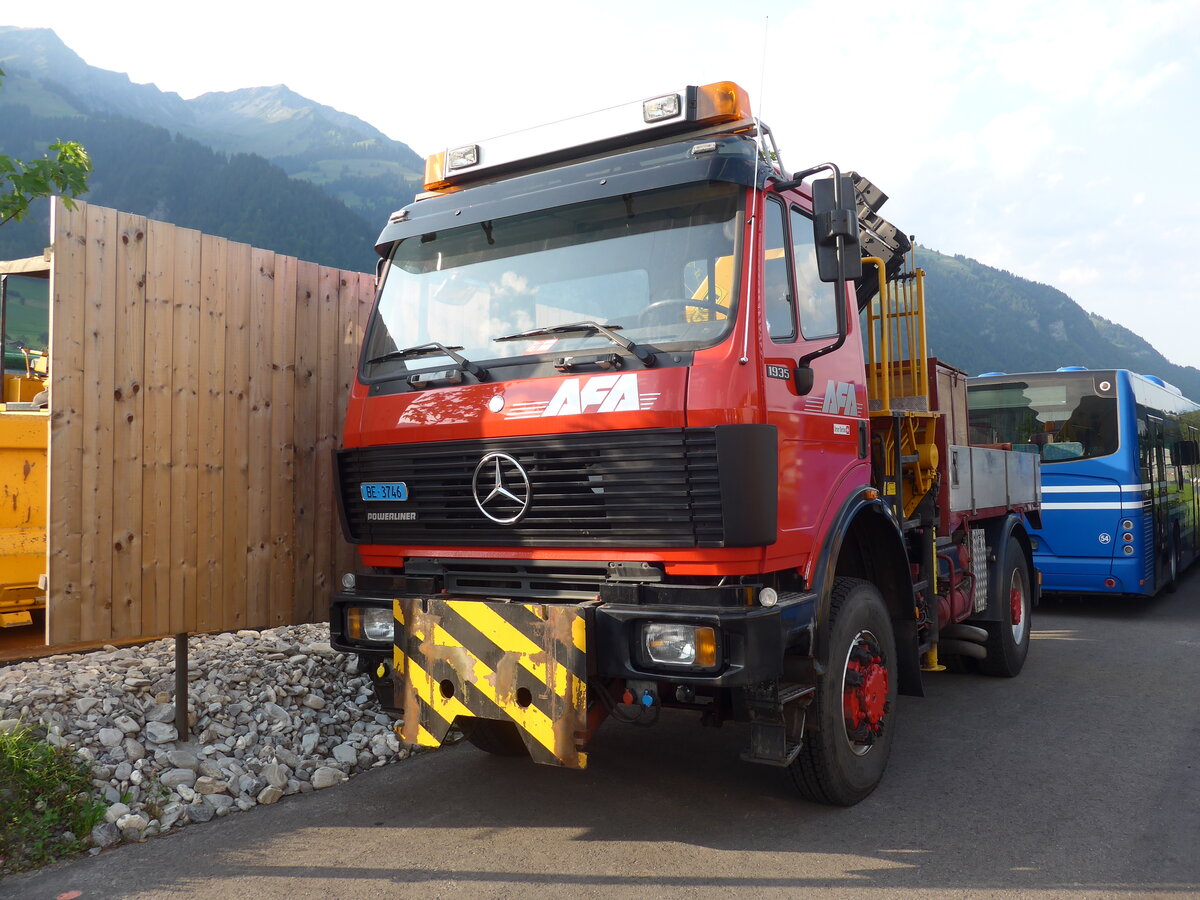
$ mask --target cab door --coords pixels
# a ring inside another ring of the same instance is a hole
[[[867,407],[862,349],[855,310],[848,309],[846,318],[851,332],[840,349],[812,360],[814,387],[806,396],[798,393],[795,370],[799,357],[837,341],[835,285],[819,281],[811,218],[795,194],[788,201],[769,194],[764,203],[760,263],[758,322],[764,367],[764,404],[767,421],[779,429],[779,529],[777,543],[768,550],[768,568],[801,565],[821,539],[825,525],[855,485],[869,479],[865,440]]]

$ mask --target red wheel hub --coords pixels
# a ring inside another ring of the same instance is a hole
[[[1014,626],[1021,624],[1023,616],[1024,598],[1022,589],[1018,586],[1015,586],[1010,589],[1010,607],[1011,621]]]
[[[864,641],[857,644],[851,652],[847,664],[843,708],[848,733],[854,739],[869,742],[882,731],[883,720],[888,710],[889,673],[884,660],[875,644]]]

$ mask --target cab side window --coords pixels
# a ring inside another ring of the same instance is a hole
[[[790,267],[787,256],[787,243],[784,205],[771,199],[765,205],[763,264],[763,297],[769,337],[775,342],[786,342],[795,340],[796,334],[794,291],[791,281]]]
[[[805,339],[810,339],[834,336],[837,331],[837,315],[835,290],[832,284],[825,283],[819,280],[811,217],[794,206],[791,210],[791,225],[796,305],[798,309],[801,333]]]

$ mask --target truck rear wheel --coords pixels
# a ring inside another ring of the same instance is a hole
[[[479,749],[497,756],[523,756],[527,754],[527,749],[514,723],[471,717],[459,717],[456,723],[468,741]]]
[[[881,595],[875,585],[859,579],[837,578],[834,585],[831,606],[831,628],[827,669],[820,679],[814,703],[809,712],[811,728],[806,733],[802,747],[790,770],[799,792],[810,801],[847,807],[861,801],[875,789],[882,777],[891,749],[897,683],[894,631]]]
[[[990,603],[996,603],[1001,614],[1000,620],[982,623],[990,634],[986,643],[987,656],[979,662],[979,669],[984,674],[1002,677],[1014,677],[1021,671],[1029,648],[1030,634],[1031,593],[1029,567],[1023,550],[1015,539],[1009,539],[1004,563],[993,588]]]

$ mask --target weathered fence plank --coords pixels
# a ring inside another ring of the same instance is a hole
[[[336,517],[331,466],[371,296],[371,276],[326,268],[186,229],[82,203],[69,212],[56,200],[53,221],[51,336],[48,643],[103,642],[186,632],[265,627],[324,619],[329,592],[350,557]]]

